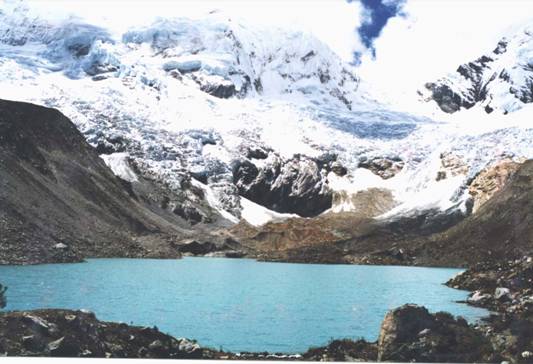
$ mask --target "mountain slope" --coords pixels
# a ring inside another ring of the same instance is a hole
[[[450,265],[462,265],[488,261],[496,261],[504,259],[516,259],[533,251],[533,160],[525,162],[511,178],[507,184],[489,200],[475,213],[443,233],[432,236],[413,253],[428,261],[438,262],[443,261]]]
[[[506,114],[518,110],[526,104],[533,102],[533,29],[528,27],[516,33],[501,39],[493,51],[484,55],[473,61],[459,66],[456,71],[436,81],[427,83],[421,93],[426,101],[435,101],[442,110],[448,113],[453,113],[462,109],[468,109],[476,105],[481,106],[488,113],[495,111]]]
[[[70,261],[89,256],[130,256],[179,257],[178,253],[172,244],[191,234],[190,222],[160,207],[155,199],[142,194],[142,188],[148,188],[153,196],[158,190],[147,181],[131,183],[116,177],[76,128],[66,117],[56,110],[30,104],[0,100],[0,263],[31,263],[55,261]]]
[[[426,210],[467,210],[468,181],[489,164],[504,158],[533,158],[530,146],[533,129],[492,123],[482,130],[463,128],[463,124],[453,124],[390,109],[371,98],[361,90],[356,68],[344,62],[326,45],[309,34],[280,28],[267,28],[235,19],[230,14],[212,13],[200,19],[162,18],[151,24],[139,24],[119,34],[103,25],[90,24],[79,18],[48,19],[31,12],[31,3],[19,6],[0,13],[0,97],[35,103],[57,108],[70,119],[118,175],[129,180],[132,169],[137,179],[154,182],[166,197],[157,199],[170,212],[187,196],[182,196],[183,185],[194,185],[205,192],[209,206],[179,208],[176,213],[199,221],[210,222],[209,209],[235,223],[242,219],[252,220],[249,201],[273,211],[262,216],[316,216],[327,211],[354,211],[358,205],[351,202],[352,195],[369,188],[388,189],[394,201],[385,213],[400,215]],[[448,168],[442,156],[448,156],[462,166],[459,173],[441,170]]]

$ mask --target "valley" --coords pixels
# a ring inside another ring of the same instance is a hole
[[[134,258],[165,276],[156,266],[187,265],[210,258],[212,262],[237,260],[218,269],[244,273],[241,264],[265,267],[289,266],[325,270],[315,278],[341,279],[340,269],[361,269],[467,269],[456,277],[441,277],[432,285],[449,284],[463,303],[441,301],[433,307],[422,299],[405,298],[374,313],[372,328],[360,333],[355,329],[331,331],[332,342],[316,336],[303,346],[263,346],[231,347],[228,351],[203,348],[188,339],[177,339],[153,329],[100,321],[76,305],[43,308],[37,301],[0,314],[0,353],[11,355],[148,357],[226,359],[450,361],[529,362],[533,356],[532,282],[533,224],[533,129],[529,123],[533,109],[531,63],[532,33],[528,26],[514,29],[476,60],[450,66],[451,73],[425,83],[411,95],[420,107],[406,109],[380,99],[359,73],[358,66],[341,58],[325,42],[305,32],[253,24],[213,12],[202,18],[159,18],[151,23],[134,25],[124,32],[72,16],[58,20],[37,15],[29,2],[11,3],[0,11],[0,271],[55,266],[67,268],[111,260],[116,270],[123,258]],[[478,322],[435,311],[468,311],[476,306],[492,311]],[[0,292],[5,284],[8,311],[11,292],[17,292],[17,280],[0,276]],[[94,310],[99,318],[111,321],[135,319],[100,316],[101,308]],[[341,278],[344,290],[359,272]],[[44,339],[28,339],[44,329]],[[95,334],[80,337],[82,328]],[[353,310],[371,307],[369,301]],[[386,297],[370,291],[369,297]],[[182,335],[176,326],[170,334]],[[209,348],[223,344],[208,341]],[[127,343],[129,333],[138,338]]]

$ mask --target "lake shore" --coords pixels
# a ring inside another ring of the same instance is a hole
[[[450,287],[468,290],[472,292],[465,304],[487,308],[494,312],[491,316],[475,324],[469,324],[461,318],[456,319],[447,313],[430,314],[422,307],[407,305],[389,312],[382,324],[378,341],[370,342],[363,340],[333,340],[328,345],[293,354],[257,352],[235,353],[201,347],[192,340],[183,341],[182,350],[178,349],[182,341],[161,333],[156,329],[141,328],[124,324],[101,322],[93,314],[81,311],[55,310],[13,311],[0,314],[0,347],[8,356],[31,355],[48,356],[52,355],[69,356],[181,358],[269,360],[296,360],[319,361],[324,360],[347,361],[361,360],[370,361],[386,360],[401,361],[496,362],[507,361],[519,363],[529,362],[532,357],[533,333],[533,304],[531,286],[533,267],[532,258],[528,256],[521,259],[495,265],[480,265],[472,268],[446,282]],[[35,330],[49,330],[44,343],[34,344]],[[124,343],[125,334],[135,337],[140,334],[138,341]],[[95,329],[98,335],[86,336],[87,326]],[[95,348],[108,348],[99,351]],[[67,345],[73,337],[74,341]],[[40,318],[44,318],[44,325]]]
[[[333,340],[327,346],[312,348],[303,353],[291,354],[260,352],[250,352],[234,353],[202,347],[192,340],[182,338],[178,339],[162,333],[156,328],[134,326],[118,323],[99,321],[92,312],[53,309],[26,311],[13,311],[0,314],[0,346],[5,356],[93,357],[124,358],[213,359],[308,361],[344,361],[409,360],[440,361],[444,359],[456,361],[470,361],[488,358],[488,342],[462,319],[454,319],[451,315],[443,313],[429,314],[425,308],[413,305],[406,305],[389,313],[384,320],[378,342],[369,343],[363,340]],[[458,343],[452,343],[444,336],[451,330],[451,334],[461,334],[465,341]],[[417,347],[418,337],[423,337],[425,348]]]

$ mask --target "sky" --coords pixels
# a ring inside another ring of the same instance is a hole
[[[405,94],[413,94],[421,85],[456,69],[458,65],[470,61],[491,50],[502,36],[527,21],[533,19],[533,1],[529,0],[217,0],[180,0],[176,1],[152,0],[139,0],[135,1],[115,0],[74,1],[68,0],[33,0],[30,5],[37,11],[59,17],[72,12],[94,23],[99,22],[120,32],[134,25],[147,24],[159,16],[200,18],[216,9],[222,14],[236,20],[240,18],[249,23],[303,30],[314,34],[346,61],[358,65],[358,76],[380,92],[399,99]],[[9,3],[21,0],[2,0]]]
[[[361,45],[373,55],[371,56],[375,56],[375,49],[373,45],[374,40],[380,36],[382,29],[387,25],[389,18],[405,16],[403,10],[406,0],[359,0],[361,7],[359,16],[361,18],[359,27],[357,29],[357,33],[360,39]],[[363,52],[360,49],[355,52],[356,62]]]
[[[409,100],[416,101],[414,94],[425,83],[436,79],[456,70],[459,65],[476,59],[486,53],[491,52],[502,37],[517,31],[527,23],[533,23],[533,1],[525,0],[407,0],[401,7],[401,12],[398,16],[390,17],[378,36],[373,39],[370,51],[363,49],[361,63],[358,72],[361,78],[377,90],[379,95],[404,103]]]

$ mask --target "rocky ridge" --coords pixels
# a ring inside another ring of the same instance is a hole
[[[481,106],[488,113],[495,111],[505,114],[518,110],[526,104],[533,102],[533,68],[531,62],[531,57],[533,50],[533,31],[529,26],[512,35],[501,39],[492,52],[486,54],[473,61],[459,66],[456,71],[434,82],[425,83],[425,90],[421,90],[420,93],[425,101],[435,101],[442,111],[449,113],[453,113],[463,109],[469,109],[476,105]]]
[[[200,191],[188,187],[186,179],[181,185],[179,193],[171,194],[173,201],[168,197],[169,192],[150,179],[140,176],[130,181],[119,178],[109,169],[94,149],[86,141],[69,119],[56,110],[28,104],[0,100],[0,264],[18,264],[79,261],[85,257],[150,257],[179,258],[180,252],[173,246],[186,237],[207,235],[218,226],[223,226],[226,220],[211,208]],[[210,225],[207,230],[199,226],[192,230],[192,226],[200,222]]]

